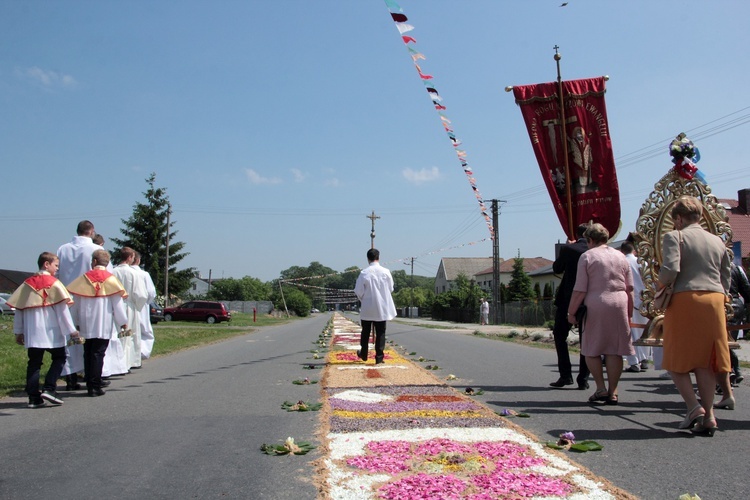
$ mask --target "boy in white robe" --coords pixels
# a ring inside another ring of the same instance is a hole
[[[55,278],[59,265],[59,259],[54,253],[44,252],[38,258],[39,272],[26,280],[11,296],[6,302],[16,308],[13,330],[18,344],[26,347],[28,356],[26,390],[29,397],[28,408],[38,408],[45,405],[45,401],[55,405],[61,405],[63,401],[56,392],[56,383],[61,373],[66,357],[65,347],[68,335],[75,339],[78,335],[68,307],[73,301],[62,283]],[[50,353],[52,359],[44,381],[43,392],[39,390],[40,371],[45,351]]]
[[[148,294],[141,274],[131,267],[135,257],[135,251],[129,247],[123,247],[120,251],[121,263],[114,268],[113,272],[122,284],[128,294],[125,300],[128,321],[127,322],[132,331],[132,335],[120,339],[125,355],[126,365],[130,368],[139,368],[141,364],[141,336],[140,311],[147,302]]]
[[[92,269],[72,282],[68,287],[69,292],[76,298],[77,306],[73,311],[73,319],[79,327],[80,333],[86,340],[84,347],[84,363],[88,395],[94,397],[104,395],[101,376],[105,355],[110,339],[116,338],[118,328],[124,331],[127,327],[127,317],[123,300],[128,295],[117,278],[105,269],[110,260],[110,254],[104,250],[96,250],[92,258]]]

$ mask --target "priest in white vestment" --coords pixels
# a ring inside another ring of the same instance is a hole
[[[150,320],[150,303],[154,301],[156,297],[156,290],[152,279],[149,273],[140,267],[141,261],[141,254],[136,251],[134,260],[133,269],[140,273],[143,279],[148,295],[147,300],[140,312],[141,336],[141,357],[146,360],[150,357],[154,342],[154,336],[153,327]]]
[[[124,351],[126,367],[137,368],[141,366],[141,333],[140,312],[148,300],[148,293],[141,273],[132,268],[136,252],[131,247],[123,247],[120,251],[121,263],[114,268],[113,273],[123,285],[128,295],[125,301],[128,321],[128,325],[132,332],[132,336],[125,336],[120,339]]]

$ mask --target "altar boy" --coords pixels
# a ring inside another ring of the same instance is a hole
[[[92,256],[92,269],[76,279],[68,285],[69,292],[76,298],[77,304],[73,311],[73,319],[79,327],[81,335],[86,339],[84,346],[84,366],[88,395],[94,397],[104,395],[101,376],[105,353],[111,338],[117,339],[118,329],[123,330],[127,329],[127,318],[123,299],[128,296],[123,286],[117,278],[105,268],[110,262],[110,254],[105,250],[95,250]]]
[[[28,408],[37,408],[45,406],[45,401],[55,405],[61,405],[63,401],[56,392],[56,382],[62,371],[66,358],[65,347],[68,337],[79,337],[68,307],[73,301],[67,290],[55,276],[59,266],[59,259],[54,253],[44,252],[38,258],[39,272],[24,281],[20,287],[12,294],[7,303],[16,309],[13,330],[18,344],[26,347],[28,356],[26,390],[29,397]],[[45,351],[51,354],[51,363],[46,375],[42,393],[39,388],[40,371]]]

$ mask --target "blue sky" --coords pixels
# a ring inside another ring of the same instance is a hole
[[[416,256],[414,274],[434,276],[441,257],[492,256],[490,236],[466,177],[383,0],[172,1],[0,1],[0,166],[4,241],[0,269],[34,270],[37,254],[71,240],[78,220],[91,219],[103,236],[119,236],[121,224],[146,189],[145,177],[156,171],[158,186],[167,187],[179,236],[190,255],[180,263],[216,277],[275,279],[281,270],[317,261],[336,270],[366,265],[372,209],[378,216],[375,242],[389,268],[411,270],[402,263]],[[667,144],[678,133],[685,130],[701,150],[701,168],[718,198],[736,198],[737,189],[750,187],[750,171],[745,164],[750,101],[747,96],[750,1],[590,1],[506,0],[401,0],[427,74],[431,74],[485,200],[502,199],[499,240],[501,257],[553,257],[555,243],[566,238],[551,207],[518,108],[504,86],[553,81],[556,77],[552,46],[561,46],[563,79],[609,75],[607,107],[621,193],[623,232],[633,229],[641,203],[670,166]]]

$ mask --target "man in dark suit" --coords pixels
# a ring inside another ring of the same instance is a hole
[[[558,274],[563,274],[555,299],[556,312],[553,333],[558,360],[559,379],[549,385],[555,388],[561,388],[568,385],[573,385],[572,371],[567,340],[572,325],[567,316],[568,308],[576,281],[577,267],[580,256],[589,248],[583,235],[589,224],[580,224],[577,229],[578,239],[567,244],[560,248],[560,252],[553,264],[553,273]],[[579,364],[579,373],[577,379],[578,389],[584,390],[589,387],[587,380],[589,372],[585,359],[582,355]]]

